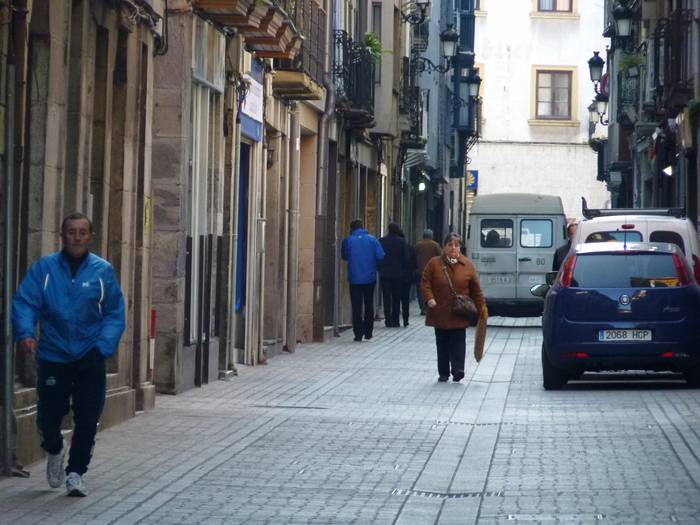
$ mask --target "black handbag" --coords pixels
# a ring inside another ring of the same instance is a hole
[[[452,313],[458,316],[466,319],[472,324],[476,322],[479,317],[479,313],[473,300],[469,296],[456,293],[451,279],[445,265],[442,265],[453,297],[453,301],[451,309]]]

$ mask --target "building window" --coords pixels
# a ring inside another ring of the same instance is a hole
[[[572,0],[538,0],[538,11],[543,12],[572,12]]]
[[[571,71],[546,71],[537,71],[536,96],[536,118],[543,120],[570,120],[572,117],[571,105],[572,99],[572,75]]]
[[[382,39],[382,4],[375,1],[372,5],[372,22],[371,20],[372,33],[378,38],[381,43]],[[375,76],[375,83],[380,85],[381,81],[381,62],[376,63]]]

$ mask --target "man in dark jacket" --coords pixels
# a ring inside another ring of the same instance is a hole
[[[423,233],[423,238],[415,244],[415,249],[417,269],[419,277],[417,286],[419,307],[421,315],[425,315],[426,309],[426,305],[420,289],[420,278],[429,260],[436,256],[442,255],[442,249],[438,243],[433,238],[433,231],[430,229],[425,229]]]
[[[388,226],[388,234],[379,240],[385,254],[380,270],[385,318],[385,326],[390,327],[399,327],[400,307],[402,291],[404,286],[409,264],[410,254],[408,246],[402,235],[399,225],[391,222]]]
[[[373,299],[378,265],[384,258],[385,254],[380,244],[375,237],[368,233],[360,219],[354,219],[350,225],[351,234],[343,240],[341,248],[341,257],[348,262],[348,272],[352,310],[352,319],[354,335],[354,341],[361,341],[363,337],[368,340],[372,338],[374,318],[374,310]]]
[[[561,246],[557,249],[555,253],[553,262],[552,271],[558,271],[569,252],[571,248],[571,240],[576,232],[577,224],[574,222],[570,222],[567,227],[567,235],[568,239],[567,243]]]

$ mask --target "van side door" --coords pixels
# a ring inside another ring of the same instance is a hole
[[[482,289],[487,300],[500,299],[511,299],[515,298],[516,244],[514,236],[516,224],[516,216],[488,216],[479,219],[477,228],[471,233],[477,237],[471,243],[474,248],[470,256],[476,266],[479,276]]]
[[[530,292],[531,287],[545,282],[545,274],[552,269],[554,253],[556,249],[555,240],[560,236],[557,218],[552,216],[539,216],[529,215],[527,216],[518,216],[517,225],[518,229],[517,236],[519,240],[517,247],[517,283],[516,298],[529,300],[533,298]]]

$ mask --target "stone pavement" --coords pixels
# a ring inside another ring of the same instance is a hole
[[[350,331],[328,343],[301,345],[295,354],[275,357],[266,366],[242,367],[237,377],[176,396],[159,396],[154,410],[99,434],[94,460],[86,477],[90,494],[85,498],[66,498],[63,490],[49,490],[44,477],[45,462],[33,465],[31,479],[0,479],[0,522],[18,524],[50,523],[239,524],[487,524],[538,523],[623,524],[700,523],[700,392],[667,375],[647,374],[621,383],[616,374],[590,374],[559,392],[545,392],[541,386],[540,352],[541,334],[537,319],[491,318],[485,359],[478,365],[469,357],[467,378],[460,383],[437,383],[433,332],[414,316],[409,327],[388,329],[378,324],[372,342],[354,343]]]

